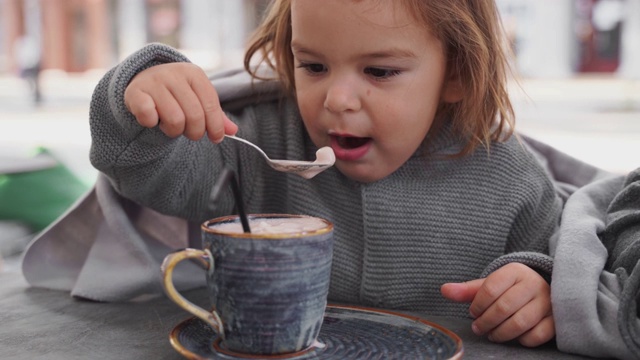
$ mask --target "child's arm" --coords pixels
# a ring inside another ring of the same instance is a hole
[[[562,205],[550,179],[536,162],[527,166],[522,166],[522,178],[509,181],[505,191],[516,211],[505,247],[505,255],[494,260],[477,279],[462,283],[444,284],[441,289],[442,294],[447,298],[454,301],[470,303],[470,313],[474,317],[473,330],[478,335],[488,334],[490,340],[500,342],[516,339],[525,346],[538,346],[555,337],[554,323],[551,311],[550,288],[549,283],[553,266],[553,260],[548,254],[549,239],[557,235]]]
[[[540,345],[552,339],[555,335],[554,321],[551,310],[550,287],[546,280],[534,270],[525,265],[514,262],[503,266],[485,278],[461,283],[451,283],[443,285],[441,291],[444,296],[452,301],[470,303],[470,315],[475,318],[472,325],[473,332],[479,335],[487,334],[490,341],[501,342],[517,339],[522,345],[531,347]]]
[[[200,221],[206,214],[210,192],[216,176],[225,158],[225,146],[215,144],[205,138],[200,141],[192,141],[207,129],[212,132],[211,139],[218,141],[222,135],[222,130],[233,132],[235,127],[227,121],[220,110],[215,93],[202,71],[191,65],[183,55],[168,46],[152,43],[130,56],[107,73],[96,87],[92,97],[90,112],[90,121],[92,141],[90,156],[93,166],[106,175],[120,194],[140,204],[167,214]],[[227,155],[234,156],[230,150],[226,149]],[[207,98],[202,106],[200,98]],[[153,127],[158,121],[162,126]],[[181,133],[187,135],[175,137]]]

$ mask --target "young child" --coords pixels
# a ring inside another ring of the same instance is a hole
[[[526,346],[537,346],[555,337],[548,280],[552,265],[547,246],[558,225],[562,205],[545,170],[513,135],[513,113],[506,89],[506,56],[502,49],[501,28],[494,1],[322,0],[275,0],[249,47],[244,65],[252,77],[241,86],[224,87],[225,82],[237,84],[246,74],[218,80],[222,85],[215,89],[205,73],[175,50],[157,43],[147,46],[110,71],[97,86],[91,104],[92,165],[108,176],[114,188],[123,196],[157,211],[198,222],[234,212],[234,199],[229,194],[217,203],[210,202],[212,188],[223,165],[236,169],[244,195],[248,213],[300,213],[328,218],[335,224],[335,249],[329,300],[392,309],[418,310],[435,315],[474,317],[473,331],[499,343],[515,339]],[[262,147],[272,159],[314,160],[317,148],[330,145],[337,157],[336,166],[309,180],[272,170],[253,149],[222,138],[224,134],[236,134]]]

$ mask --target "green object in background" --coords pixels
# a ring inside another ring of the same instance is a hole
[[[29,166],[29,158],[20,160],[19,168],[23,169],[3,173],[0,169],[0,220],[19,221],[31,227],[34,233],[44,229],[61,215],[83,194],[88,190],[88,186],[81,181],[67,168],[54,159],[46,149],[38,149],[38,154],[31,160],[39,165]]]

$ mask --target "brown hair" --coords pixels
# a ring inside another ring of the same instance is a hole
[[[401,0],[417,20],[425,24],[436,38],[443,44],[448,65],[449,77],[458,80],[462,87],[463,95],[462,99],[455,103],[442,103],[436,115],[436,127],[445,119],[452,122],[453,130],[468,141],[458,155],[462,156],[471,153],[479,145],[484,145],[488,149],[492,141],[501,141],[512,135],[515,121],[513,108],[508,95],[507,85],[509,66],[507,52],[504,42],[502,25],[494,0]],[[293,55],[290,48],[291,36],[291,0],[274,0],[270,5],[265,18],[252,37],[244,59],[244,67],[254,78],[265,79],[257,74],[257,68],[250,63],[256,54],[260,54],[260,61],[273,69],[287,92],[294,95],[295,91]]]

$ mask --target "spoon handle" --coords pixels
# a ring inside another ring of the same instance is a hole
[[[256,145],[247,140],[231,135],[226,135],[225,133],[225,137],[241,142],[250,146],[257,150],[265,159],[270,160],[270,159],[262,149]]]

